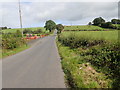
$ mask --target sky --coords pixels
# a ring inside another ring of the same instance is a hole
[[[92,22],[94,18],[101,17],[102,17],[107,21],[109,21],[114,18],[118,18],[118,0],[80,0],[55,0],[21,0],[22,21],[22,23],[24,28],[31,27],[43,27],[46,21],[48,20],[52,20],[56,22],[57,24],[70,25],[86,25],[90,22]],[[20,28],[20,24],[19,13],[18,8],[19,10],[18,4],[18,0],[6,0],[2,1],[2,0],[0,2],[0,27],[2,26],[6,26],[12,28]]]

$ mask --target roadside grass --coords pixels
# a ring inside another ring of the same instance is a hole
[[[73,30],[78,31],[76,30],[80,30],[83,31],[81,30],[89,31],[98,30],[98,31],[111,30],[116,30],[114,29],[108,29],[97,26],[89,25],[75,25],[73,26],[65,26],[64,30],[66,31],[69,30],[67,31]]]
[[[0,58],[5,58],[5,57],[13,55],[27,49],[31,47],[27,45],[24,45],[18,48],[16,48],[12,50],[4,49],[0,50],[1,51],[0,56]]]
[[[113,82],[109,79],[108,79],[106,75],[100,72],[97,72],[93,66],[85,60],[85,57],[81,56],[75,52],[77,52],[77,49],[70,49],[69,47],[65,46],[58,42],[57,43],[58,47],[60,56],[61,56],[62,62],[61,60],[63,70],[65,74],[65,77],[67,81],[66,84],[67,82],[67,87],[74,88],[111,88],[111,82]]]
[[[112,31],[88,31],[70,32],[62,32],[58,37],[57,43],[59,51],[62,61],[62,66],[66,76],[65,76],[67,80],[70,87],[75,88],[116,88],[120,86],[119,79],[120,81],[120,76],[119,78],[120,72],[119,73],[120,67],[120,62],[118,56],[119,58],[120,53],[119,49],[118,35],[118,31],[116,30]]]

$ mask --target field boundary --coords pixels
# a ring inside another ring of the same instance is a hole
[[[66,31],[114,31],[112,30],[63,30]]]

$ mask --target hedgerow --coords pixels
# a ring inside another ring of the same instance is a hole
[[[99,72],[102,72],[108,76],[109,79],[110,77],[113,81],[113,87],[120,87],[120,82],[119,84],[120,78],[120,59],[119,61],[120,55],[120,50],[119,43],[117,42],[113,42],[115,41],[111,42],[107,41],[104,39],[97,38],[97,39],[89,37],[87,37],[79,36],[74,33],[67,35],[62,35],[62,34],[58,36],[58,41],[64,45],[70,47],[72,49],[76,49],[78,50],[77,53],[78,54],[81,56],[85,57],[85,61],[89,62],[94,66],[96,67]],[[79,51],[79,48],[82,48],[86,50],[84,51]],[[87,57],[89,58],[86,58]]]
[[[5,49],[12,49],[20,47],[25,44],[26,44],[25,40],[23,38],[22,40],[21,34],[18,30],[16,33],[6,33],[2,34],[2,48]]]

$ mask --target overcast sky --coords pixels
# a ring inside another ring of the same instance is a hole
[[[46,20],[53,20],[58,24],[60,23],[64,25],[85,25],[89,23],[87,22],[93,21],[94,18],[98,17],[102,17],[107,21],[109,21],[114,18],[118,18],[118,2],[87,2],[90,0],[88,0],[85,2],[75,2],[71,1],[67,2],[41,2],[43,1],[38,2],[34,0],[34,2],[30,0],[29,1],[31,2],[22,1],[21,4],[22,15],[23,27],[38,27],[42,26],[43,27]],[[19,2],[1,2],[0,5],[0,20],[1,18],[0,26],[5,26],[13,28],[18,28],[20,27],[19,20],[18,3]],[[114,1],[116,0],[112,0]]]

